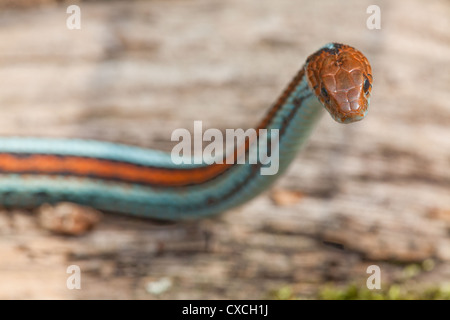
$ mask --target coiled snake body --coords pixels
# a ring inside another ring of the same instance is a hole
[[[102,210],[170,220],[198,218],[221,212],[246,202],[268,188],[287,168],[319,119],[324,107],[337,122],[348,123],[361,120],[367,112],[372,84],[371,67],[362,53],[347,45],[332,43],[326,45],[309,57],[304,65],[270,109],[257,128],[279,129],[279,169],[276,175],[260,175],[261,164],[246,164],[175,165],[168,153],[131,146],[97,141],[62,139],[20,138],[0,138],[0,203],[7,207],[34,207],[46,202],[51,203],[66,201],[87,205]],[[257,147],[257,141],[245,144],[245,153]]]

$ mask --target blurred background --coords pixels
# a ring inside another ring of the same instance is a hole
[[[170,133],[177,128],[193,129],[193,120],[203,120],[203,128],[252,128],[304,62],[307,56],[328,42],[342,42],[360,49],[372,64],[374,79],[371,104],[366,120],[345,127],[324,116],[309,142],[283,178],[272,189],[246,205],[213,218],[193,222],[165,223],[105,214],[95,229],[79,237],[56,235],[40,227],[34,211],[0,210],[0,298],[53,299],[253,299],[450,298],[450,32],[450,2],[443,0],[386,1],[200,0],[96,1],[0,0],[0,135],[87,138],[126,143],[171,151]],[[75,264],[82,268],[81,290],[67,290],[67,266]],[[68,30],[66,8],[73,3],[81,8],[81,30]],[[366,8],[374,3],[381,8],[381,30],[368,30]],[[368,290],[366,286],[369,265],[379,265],[381,272],[381,290]]]

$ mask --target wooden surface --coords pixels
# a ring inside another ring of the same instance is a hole
[[[0,13],[0,135],[90,138],[128,143],[166,150],[171,150],[170,135],[175,128],[193,129],[193,120],[202,120],[205,128],[247,128],[255,124],[311,52],[330,41],[350,44],[364,52],[371,62],[375,77],[369,116],[360,123],[345,126],[334,123],[328,115],[322,119],[310,142],[275,188],[242,207],[213,218],[194,222],[169,224],[105,214],[94,230],[80,237],[54,235],[40,227],[34,212],[0,211],[0,298],[107,298],[154,299],[271,298],[274,290],[289,286],[297,297],[313,297],[326,283],[366,285],[366,267],[375,263],[381,267],[383,286],[393,283],[409,286],[449,285],[450,275],[450,106],[450,39],[449,4],[445,1],[376,1],[321,2],[252,0],[246,1],[177,0],[169,1],[79,2],[82,12],[82,30],[66,29],[66,5],[45,0],[40,7],[28,1],[25,9],[3,9]],[[79,265],[82,272],[82,290],[67,290],[66,283],[68,265]],[[368,30],[366,7],[377,3],[381,8],[382,30]],[[405,265],[424,262],[435,266],[405,279]]]

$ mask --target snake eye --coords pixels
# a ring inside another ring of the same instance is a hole
[[[329,100],[329,96],[326,88],[324,87],[322,87],[321,90],[321,95],[326,99],[324,100]]]
[[[370,81],[366,78],[363,85],[363,89],[366,95],[370,94],[369,93],[369,90],[371,86]]]

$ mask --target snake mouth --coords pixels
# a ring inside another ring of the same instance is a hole
[[[319,97],[319,100],[324,107],[331,116],[336,122],[346,124],[355,122],[360,121],[367,115],[369,102],[366,100],[361,101],[355,105],[357,107],[353,109],[349,109],[348,102],[340,105],[334,98],[323,99],[323,97]]]
[[[367,109],[355,112],[339,113],[336,114],[331,112],[330,113],[333,119],[339,123],[341,123],[346,124],[355,122],[360,121],[366,117],[367,113]]]

